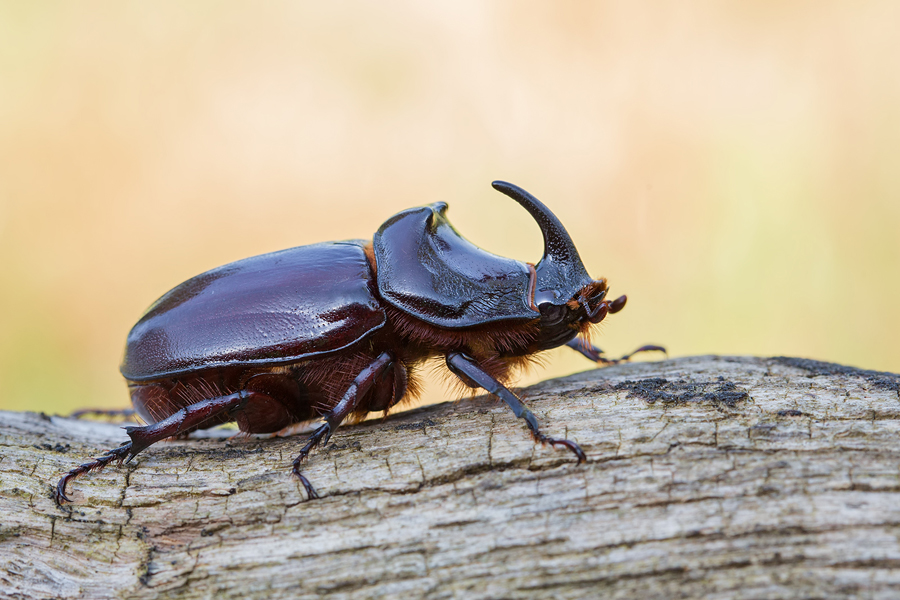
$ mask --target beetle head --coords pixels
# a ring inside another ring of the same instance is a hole
[[[512,184],[495,180],[492,185],[495,189],[514,199],[530,213],[540,227],[544,242],[544,253],[540,261],[534,266],[535,274],[534,302],[541,315],[541,348],[550,348],[562,345],[594,324],[599,322],[608,314],[618,312],[624,306],[626,299],[624,295],[613,301],[605,300],[608,289],[606,279],[593,280],[587,272],[571,238],[558,218],[541,202],[528,192]]]

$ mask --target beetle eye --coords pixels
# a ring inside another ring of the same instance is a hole
[[[538,306],[541,316],[541,325],[547,327],[557,325],[563,322],[566,318],[568,314],[568,310],[567,305],[555,305],[548,303],[543,303]]]

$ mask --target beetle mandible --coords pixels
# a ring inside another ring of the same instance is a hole
[[[133,407],[147,425],[126,427],[130,441],[66,473],[55,489],[57,503],[69,501],[65,489],[70,480],[114,461],[128,461],[159,440],[233,421],[246,433],[272,433],[306,420],[323,419],[292,464],[310,499],[319,496],[299,470],[312,448],[325,443],[345,418],[361,419],[371,411],[387,411],[416,388],[416,369],[429,359],[442,358],[451,372],[471,388],[482,388],[501,399],[525,422],[536,441],[569,449],[581,464],[586,458],[578,443],[541,434],[535,415],[503,384],[536,353],[566,344],[593,360],[606,364],[628,359],[633,353],[611,361],[584,339],[591,326],[624,308],[626,296],[607,301],[607,281],[590,278],[568,233],[555,215],[535,197],[515,185],[495,180],[493,187],[522,205],[539,224],[545,251],[536,265],[493,255],[462,238],[446,219],[446,203],[410,209],[391,217],[377,230],[372,241],[354,240],[308,245],[245,259],[205,272],[175,287],[152,304],[129,333],[121,371],[128,384]],[[664,349],[645,345],[634,352]]]

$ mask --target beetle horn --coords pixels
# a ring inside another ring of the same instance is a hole
[[[550,301],[554,304],[561,304],[569,299],[568,293],[573,285],[578,287],[591,280],[584,267],[578,252],[571,238],[558,218],[541,202],[531,194],[518,186],[502,181],[493,181],[493,188],[512,198],[527,210],[537,222],[542,232],[544,243],[544,255],[535,266],[537,276],[539,293],[556,291],[554,303],[545,293],[543,298],[535,298],[537,303]]]

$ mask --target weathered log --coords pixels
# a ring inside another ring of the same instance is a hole
[[[0,412],[0,596],[15,598],[312,598],[327,593],[336,598],[700,598],[899,597],[900,581],[900,376],[799,359],[699,357],[652,363],[626,364],[549,381],[521,391],[549,435],[577,440],[589,456],[588,463],[577,467],[570,452],[534,445],[525,428],[502,404],[485,397],[426,407],[340,430],[326,449],[313,453],[304,471],[323,497],[309,502],[289,469],[304,438],[189,440],[156,444],[129,465],[82,477],[71,487],[75,503],[60,510],[50,492],[61,473],[125,439],[119,427],[32,413]]]

